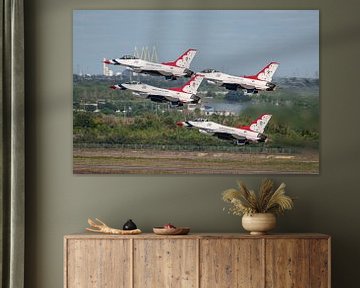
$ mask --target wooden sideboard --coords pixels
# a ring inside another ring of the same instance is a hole
[[[207,234],[203,233],[180,236],[161,236],[153,234],[142,234],[134,236],[121,236],[89,234],[66,235],[64,239],[64,288],[71,288],[173,288],[177,287],[186,288],[234,288],[238,287],[251,288],[297,288],[323,288],[331,286],[330,237],[322,234],[274,234],[262,236],[252,236],[245,234]]]

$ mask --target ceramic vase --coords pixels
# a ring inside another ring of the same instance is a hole
[[[248,215],[243,215],[242,220],[242,225],[245,230],[249,231],[251,235],[262,235],[275,228],[276,224],[276,218],[274,214],[270,213],[254,213],[256,214]]]

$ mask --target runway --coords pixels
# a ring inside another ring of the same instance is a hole
[[[184,174],[188,175],[203,174],[235,175],[240,174],[319,174],[319,157],[317,153],[302,153],[291,155],[280,155],[231,152],[191,152],[144,150],[122,149],[94,148],[75,148],[73,155],[73,170],[74,174],[153,174]]]

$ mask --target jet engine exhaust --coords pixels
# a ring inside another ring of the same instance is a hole
[[[189,78],[195,73],[193,71],[189,69],[185,69],[184,71],[185,75],[184,76]]]
[[[275,89],[276,85],[273,83],[268,83],[265,85],[269,88],[266,88],[266,91],[273,91]]]

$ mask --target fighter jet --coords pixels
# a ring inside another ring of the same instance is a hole
[[[233,141],[234,144],[239,145],[243,145],[251,143],[267,142],[268,138],[267,136],[263,134],[264,130],[272,115],[268,114],[263,114],[254,121],[248,126],[232,127],[223,125],[203,119],[198,119],[193,121],[177,122],[176,125],[180,127],[193,128],[199,129],[199,132],[209,135],[218,137],[220,139]]]
[[[235,90],[239,89],[246,90],[247,93],[251,94],[255,94],[259,91],[273,91],[276,86],[274,83],[271,83],[273,75],[277,69],[280,63],[275,62],[271,62],[255,75],[247,76],[235,76],[223,73],[214,69],[206,69],[201,72],[208,81],[208,82],[213,84],[217,84],[224,87],[229,90]]]
[[[196,95],[198,89],[203,79],[204,79],[202,75],[194,75],[188,82],[181,87],[171,88],[167,89],[155,87],[150,85],[135,81],[128,82],[116,85],[110,86],[110,88],[123,90],[127,89],[132,90],[135,95],[141,96],[151,100],[151,101],[164,103],[169,102],[175,106],[183,106],[184,103],[199,103],[202,99]]]
[[[157,63],[143,60],[131,55],[126,55],[120,58],[112,59],[113,60],[107,59],[103,61],[105,64],[120,65],[125,66],[131,68],[134,72],[139,73],[143,73],[152,75],[156,75],[165,76],[166,79],[170,79],[175,80],[179,77],[190,77],[195,73],[189,69],[192,61],[197,51],[198,50],[193,49],[189,49],[182,54],[179,58],[174,61],[169,62]]]

